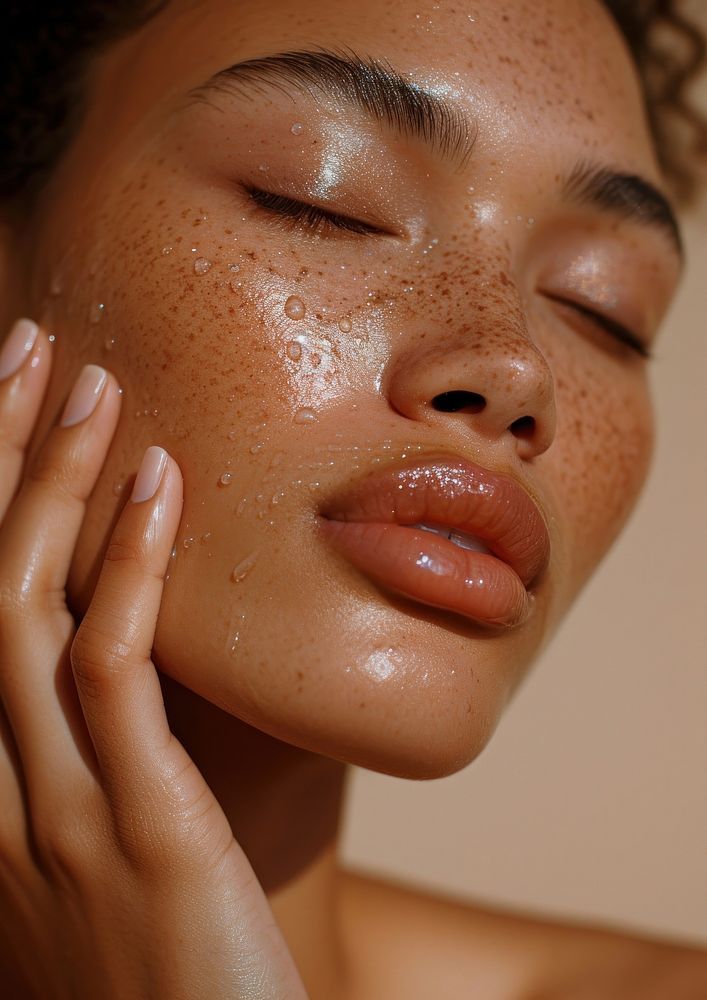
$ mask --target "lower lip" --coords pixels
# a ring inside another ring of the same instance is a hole
[[[357,568],[374,580],[399,594],[434,607],[458,613],[484,625],[511,627],[521,624],[528,616],[530,609],[529,595],[518,575],[509,565],[492,555],[461,548],[442,536],[396,524],[367,522],[349,522],[321,519],[322,530],[334,546]]]

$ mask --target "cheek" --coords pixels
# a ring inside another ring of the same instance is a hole
[[[566,555],[568,596],[572,597],[594,569],[622,528],[634,506],[648,472],[653,442],[653,415],[645,371],[631,362],[626,366],[616,359],[600,357],[582,345],[576,356],[563,356],[561,374],[556,376],[558,423],[557,437],[552,449],[552,484],[559,521],[568,539],[562,548]]]

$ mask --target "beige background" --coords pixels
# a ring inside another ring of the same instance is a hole
[[[556,639],[520,689],[485,752],[460,774],[432,782],[415,782],[353,770],[342,858],[353,866],[470,900],[528,908],[562,917],[576,917],[707,945],[707,442],[707,204],[686,226],[689,265],[684,285],[663,329],[652,368],[658,427],[657,451],[650,481],[632,521],[579,600]]]

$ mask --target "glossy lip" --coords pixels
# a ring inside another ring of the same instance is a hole
[[[531,611],[530,587],[537,582],[549,562],[550,539],[542,512],[514,477],[494,472],[456,456],[435,454],[378,469],[324,503],[320,510],[322,531],[361,571],[406,596],[445,609],[455,611],[484,624],[514,626],[525,620]],[[461,548],[444,538],[409,526],[420,522],[447,527],[476,536],[491,550],[491,555]]]

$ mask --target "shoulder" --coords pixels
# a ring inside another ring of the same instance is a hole
[[[349,870],[343,872],[342,900],[346,935],[360,971],[360,989],[353,991],[356,997],[416,1000],[464,1000],[477,996],[489,1000],[637,1000],[707,1000],[707,950],[636,936],[609,929],[551,920],[529,913],[464,902],[389,880]]]

